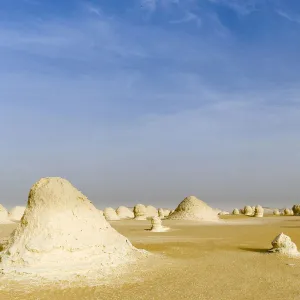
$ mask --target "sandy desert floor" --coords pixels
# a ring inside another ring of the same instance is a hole
[[[53,300],[96,299],[120,299],[124,300],[151,299],[220,299],[224,300],[243,299],[300,299],[300,259],[293,259],[265,253],[271,246],[271,242],[275,236],[282,232],[290,236],[300,249],[300,217],[278,217],[252,218],[241,216],[223,216],[225,224],[204,224],[192,222],[174,221],[164,221],[163,225],[171,227],[171,231],[163,233],[152,233],[146,230],[150,225],[150,221],[123,221],[111,222],[112,226],[130,239],[134,246],[147,250],[157,255],[151,262],[139,268],[134,268],[130,274],[115,279],[114,283],[96,286],[80,287],[59,285],[34,287],[15,283],[1,282],[0,299],[49,299]],[[7,236],[17,225],[0,225],[0,238]]]

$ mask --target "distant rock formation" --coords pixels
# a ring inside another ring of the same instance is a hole
[[[116,212],[119,218],[122,219],[133,219],[134,217],[134,213],[128,208],[124,206],[121,206],[117,208]]]
[[[115,221],[120,220],[120,217],[119,217],[114,209],[110,207],[106,208],[105,208],[103,213],[106,219],[106,220],[111,221]]]
[[[263,217],[264,215],[264,210],[262,206],[258,205],[255,207],[254,216],[257,217]]]
[[[137,204],[134,208],[134,212],[135,220],[146,220],[147,218],[147,213],[145,205],[141,204]]]
[[[164,232],[169,230],[169,228],[167,227],[162,226],[162,221],[158,216],[151,218],[151,222],[152,226],[150,230],[152,232]]]
[[[245,206],[244,210],[244,214],[247,216],[252,216],[253,214],[253,208],[250,206]]]
[[[215,210],[209,206],[204,202],[203,201],[198,199],[194,196],[189,196],[184,199],[178,206],[173,213],[168,218],[168,219],[173,220],[185,220],[206,221],[219,221],[219,218]]]
[[[235,208],[232,213],[232,215],[239,215],[240,214],[240,210],[236,208]]]

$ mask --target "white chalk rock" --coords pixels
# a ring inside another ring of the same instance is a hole
[[[17,206],[15,207],[11,210],[9,211],[8,216],[10,220],[15,221],[20,221],[23,215],[26,208],[27,207]]]
[[[278,216],[280,216],[280,212],[279,209],[274,209],[273,214],[273,215]]]
[[[170,214],[170,210],[166,209],[162,211],[164,212],[163,213],[165,218],[169,216]]]
[[[117,208],[116,212],[119,218],[122,219],[133,219],[134,217],[134,213],[128,208],[124,206],[121,206]]]
[[[158,217],[162,219],[164,218],[164,211],[161,207],[159,210],[158,208]]]
[[[244,210],[244,214],[247,216],[252,216],[253,214],[253,210],[251,206],[245,206]]]
[[[104,211],[99,209],[100,210],[98,210],[101,216],[104,216]]]
[[[9,219],[8,212],[5,208],[5,207],[0,204],[0,224],[5,224],[14,223]]]
[[[8,212],[5,208],[5,207],[0,204],[0,219],[4,219],[8,217]]]
[[[134,209],[133,213],[134,211],[135,220],[145,220],[147,219],[147,215],[146,208],[143,204],[137,204],[134,208]]]
[[[239,215],[240,214],[240,210],[236,208],[235,208],[232,213],[232,215]]]
[[[150,205],[146,207],[146,214],[147,218],[151,218],[157,216],[158,216],[158,210],[153,206]]]
[[[110,225],[89,200],[69,182],[64,179],[55,177],[53,178],[43,178],[33,185],[29,194],[27,206],[21,221],[0,254],[1,258],[0,267],[4,273],[14,272],[14,274],[39,275],[54,280],[72,277],[79,275],[87,276],[94,271],[100,275],[110,273],[116,267],[128,262],[136,260],[142,252],[133,247],[131,243],[114,229]]]
[[[226,211],[222,211],[217,214],[219,215],[230,215],[230,213]]]
[[[282,233],[281,233],[273,240],[272,244],[273,248],[268,251],[272,252],[282,254],[290,256],[299,256],[299,252],[298,252],[296,244],[292,242],[291,238],[288,236]]]
[[[262,206],[258,205],[255,207],[255,209],[254,216],[257,217],[263,217],[264,215],[264,210]]]
[[[152,232],[164,232],[169,230],[169,228],[167,227],[162,226],[162,221],[158,216],[151,218],[151,222],[152,226],[150,230]]]
[[[115,221],[120,220],[120,217],[119,217],[114,209],[110,207],[106,208],[105,208],[103,213],[106,219],[106,220],[111,221]]]
[[[198,199],[194,196],[189,196],[184,199],[178,206],[175,210],[173,214],[168,217],[168,219],[175,220],[184,220],[205,221],[219,221],[219,218],[215,210],[209,206],[204,202],[203,201]]]

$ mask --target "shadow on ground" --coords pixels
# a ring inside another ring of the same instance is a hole
[[[263,253],[269,253],[269,249],[256,248],[240,247],[239,248],[240,250],[252,252]]]

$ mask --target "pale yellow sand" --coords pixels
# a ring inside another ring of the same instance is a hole
[[[264,249],[270,249],[273,238],[281,232],[287,233],[300,249],[300,217],[267,217],[259,219],[242,216],[225,216],[221,218],[231,223],[227,225],[212,223],[206,226],[200,223],[183,221],[164,221],[164,225],[171,228],[170,232],[154,233],[144,230],[149,228],[150,221],[137,221],[133,220],[110,222],[118,231],[129,238],[133,245],[164,256],[151,262],[147,269],[141,270],[135,269],[134,273],[123,278],[116,279],[115,284],[92,287],[67,287],[63,288],[59,285],[34,287],[24,286],[14,283],[1,282],[0,299],[47,299],[51,300],[98,299],[120,299],[124,300],[151,299],[215,299],[222,300],[245,299],[276,299],[295,300],[300,299],[299,283],[300,273],[300,260],[264,253]],[[0,225],[0,237],[7,236],[16,225]]]

